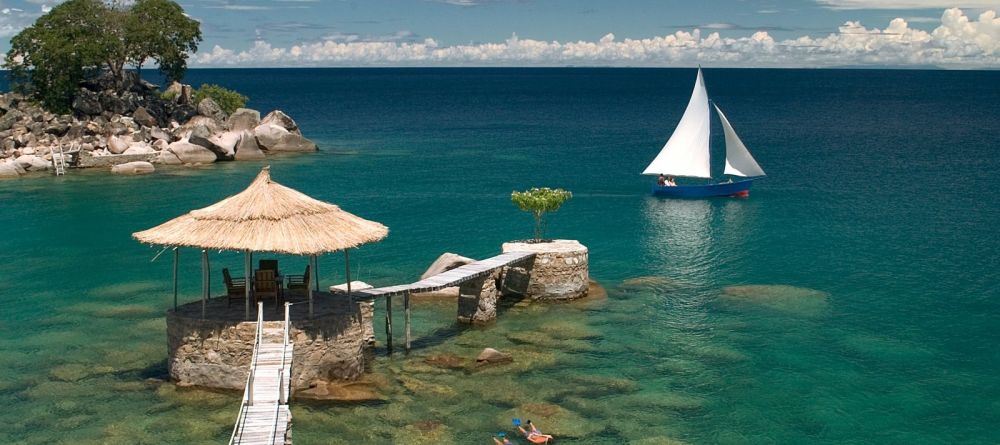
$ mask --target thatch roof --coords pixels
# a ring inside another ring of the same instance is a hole
[[[312,255],[342,250],[381,240],[387,236],[388,228],[380,223],[364,219],[347,212],[334,205],[314,199],[302,193],[274,182],[270,178],[268,166],[264,168],[247,189],[210,206],[195,210],[150,229],[134,233],[133,237],[143,243],[171,246],[191,247],[215,250],[248,250],[258,252],[271,252],[298,255]]]

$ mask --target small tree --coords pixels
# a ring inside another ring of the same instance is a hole
[[[180,6],[172,0],[68,0],[55,7],[11,39],[11,47],[6,55],[5,64],[16,87],[28,90],[49,110],[61,112],[68,111],[80,82],[104,72],[110,73],[122,88],[126,68],[131,65],[139,69],[148,58],[156,61],[160,70],[172,80],[177,80],[183,75],[189,53],[195,52],[201,39],[200,24],[184,14]]]
[[[245,106],[248,98],[238,92],[213,84],[204,84],[193,93],[193,102],[196,104],[200,103],[204,98],[211,98],[226,114],[231,114],[238,109]]]
[[[535,241],[541,241],[543,236],[545,220],[544,219],[546,213],[557,211],[563,203],[572,197],[572,193],[561,189],[552,189],[546,187],[542,188],[535,188],[522,192],[512,191],[511,200],[521,210],[531,213],[535,219]]]

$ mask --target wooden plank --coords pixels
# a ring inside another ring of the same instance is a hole
[[[489,274],[497,269],[520,263],[532,258],[537,254],[529,252],[508,252],[493,257],[468,264],[407,285],[397,285],[379,288],[362,290],[353,292],[356,298],[369,299],[375,299],[381,297],[389,298],[410,293],[419,293],[436,291],[445,288],[457,286],[463,283]]]
[[[266,328],[262,330],[263,342],[257,346],[256,351],[253,387],[251,389],[255,405],[249,406],[244,399],[232,443],[241,445],[272,444],[284,444],[290,418],[290,413],[287,404],[281,404],[280,397],[282,391],[287,395],[290,388],[290,371],[293,354],[293,344],[284,345],[283,326],[275,328]]]

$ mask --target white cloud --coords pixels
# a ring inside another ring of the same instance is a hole
[[[895,18],[883,29],[865,27],[859,22],[846,22],[838,32],[821,37],[806,36],[778,41],[763,30],[744,37],[722,37],[716,32],[703,36],[700,30],[678,31],[670,35],[639,39],[617,39],[614,34],[608,34],[596,41],[557,42],[518,38],[516,34],[504,42],[443,46],[431,38],[414,41],[332,39],[295,45],[287,48],[275,47],[264,41],[257,41],[249,50],[239,51],[216,46],[210,51],[197,54],[192,59],[193,65],[206,66],[550,66],[577,65],[628,66],[689,66],[700,63],[719,66],[762,67],[820,67],[850,65],[936,65],[955,68],[987,68],[1000,66],[1000,21],[994,11],[983,12],[976,20],[968,18],[961,10],[952,8],[944,12],[936,29],[931,32],[911,28],[905,19]]]
[[[23,29],[31,24],[41,14],[31,13],[27,12],[21,9],[15,8],[5,7],[0,10],[0,38],[7,39],[14,36]],[[42,6],[41,11],[45,13],[45,6]]]
[[[997,7],[997,0],[816,0],[817,4],[834,9],[939,9],[956,7],[974,9],[985,9]]]

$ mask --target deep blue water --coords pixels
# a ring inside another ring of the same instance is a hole
[[[416,309],[416,332],[431,345],[408,358],[379,354],[374,372],[386,376],[383,405],[297,404],[295,443],[420,443],[415,437],[446,443],[488,443],[489,432],[504,428],[503,416],[531,402],[563,406],[585,434],[568,443],[788,443],[1000,443],[1000,348],[1000,293],[997,289],[1000,145],[1000,72],[706,69],[706,87],[769,176],[755,184],[749,199],[677,201],[649,197],[651,178],[638,175],[670,135],[689,98],[695,71],[666,69],[274,69],[270,70],[191,70],[187,83],[218,83],[250,96],[250,108],[285,110],[321,148],[319,154],[270,158],[274,180],[391,227],[388,239],[352,255],[361,280],[383,285],[412,280],[444,250],[481,258],[496,253],[503,241],[531,236],[531,219],[509,203],[510,191],[535,186],[566,187],[575,197],[550,218],[548,236],[579,239],[590,248],[591,275],[610,291],[607,301],[511,310],[494,327],[458,335],[450,328],[455,308],[435,302]],[[77,443],[217,443],[228,435],[239,397],[142,383],[162,373],[164,334],[161,315],[168,303],[168,261],[148,262],[157,251],[131,241],[130,234],[239,191],[252,179],[261,164],[231,163],[196,169],[162,169],[150,177],[125,178],[75,171],[63,179],[41,176],[0,183],[0,404],[0,439],[16,443],[72,442]],[[529,368],[501,375],[423,373],[414,363],[433,353],[471,354],[493,345],[547,355]],[[564,344],[527,337],[555,319],[590,332]],[[587,392],[573,378],[623,379],[629,391]],[[340,283],[340,255],[321,258],[324,284]],[[198,262],[193,251],[184,265],[190,301],[197,298]],[[456,393],[415,390],[401,375],[455,388]],[[502,396],[484,393],[483,383],[510,390]],[[429,420],[444,424],[428,433],[415,426]],[[218,263],[239,265],[240,257],[221,254]]]

